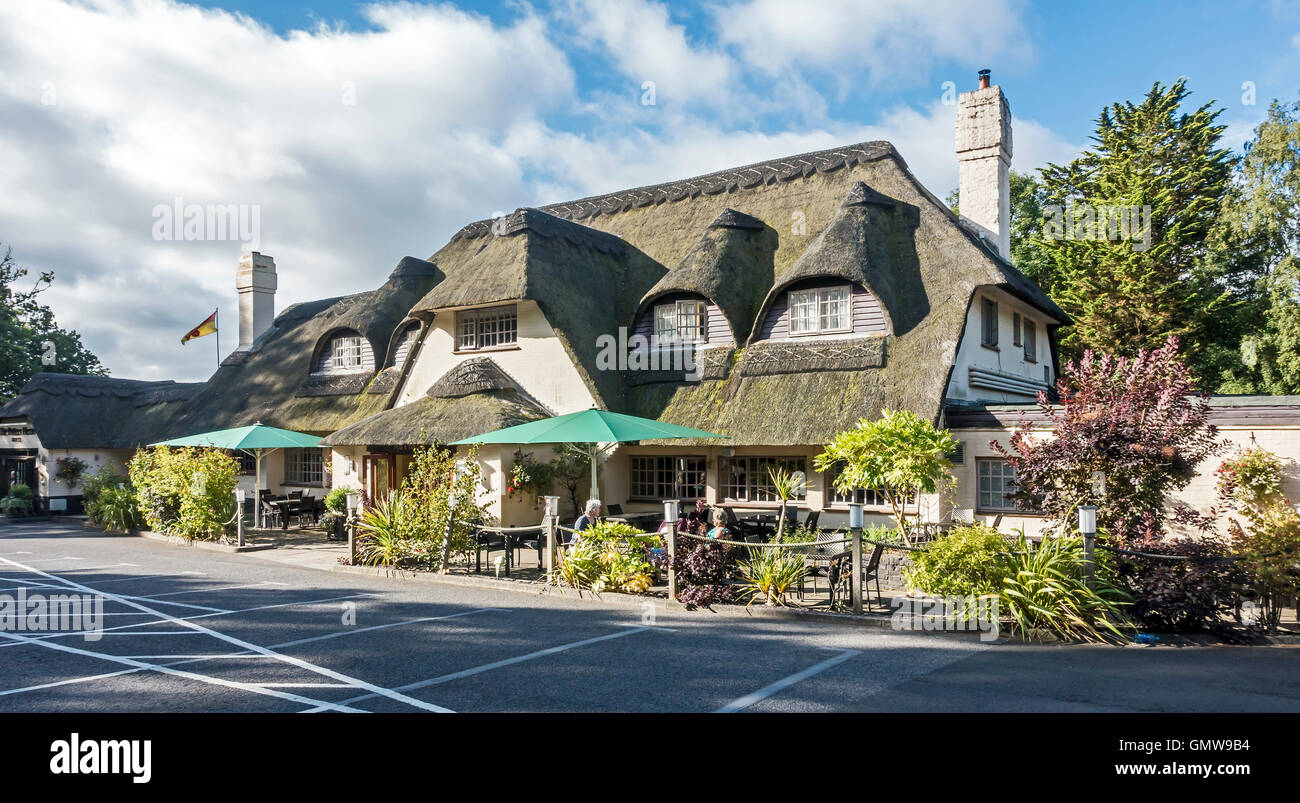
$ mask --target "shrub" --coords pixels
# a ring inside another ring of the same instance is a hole
[[[356,545],[358,564],[366,566],[384,566],[393,567],[408,563],[415,557],[416,550],[407,537],[403,521],[409,517],[409,506],[401,491],[393,491],[387,497],[362,510],[357,527],[359,534]]]
[[[481,501],[484,495],[476,447],[459,459],[452,450],[430,447],[415,450],[401,488],[404,503],[399,513],[403,538],[410,542],[411,555],[418,563],[446,571],[453,556],[468,556],[475,551],[475,525],[491,523],[486,504]],[[449,520],[451,539],[447,539]]]
[[[98,496],[95,506],[95,515],[92,521],[97,525],[111,531],[127,532],[136,527],[139,521],[139,514],[136,504],[134,492],[123,484],[104,489]]]
[[[1276,500],[1253,511],[1247,529],[1234,522],[1230,524],[1231,545],[1242,556],[1241,569],[1246,574],[1251,596],[1261,609],[1261,624],[1270,632],[1276,632],[1283,607],[1300,593],[1300,516],[1285,500]]]
[[[1046,393],[1039,392],[1038,402],[1053,437],[1040,439],[1034,425],[1026,420],[1010,438],[1010,450],[993,440],[992,444],[1015,468],[1017,488],[1012,497],[1022,509],[1043,511],[1061,523],[1070,520],[1079,505],[1096,504],[1099,526],[1121,542],[1139,538],[1144,530],[1161,529],[1166,518],[1201,529],[1210,526],[1209,519],[1172,497],[1192,479],[1198,463],[1224,448],[1213,425],[1208,425],[1208,398],[1195,392],[1192,373],[1179,359],[1177,339],[1171,337],[1161,349],[1139,350],[1134,358],[1099,356],[1088,350],[1080,361],[1067,363],[1058,382],[1059,406],[1053,406]]]
[[[8,516],[14,517],[31,515],[33,511],[33,494],[29,486],[23,483],[16,483],[10,487],[9,495],[0,500],[0,509]]]
[[[111,465],[105,465],[86,478],[82,485],[83,509],[90,521],[97,526],[118,530],[126,530],[135,526],[141,518],[135,504],[134,491],[127,476]],[[112,524],[108,522],[109,512],[106,506],[111,505],[114,509],[114,520]],[[129,500],[129,509],[123,509],[122,496]],[[130,521],[129,527],[118,526],[124,521]]]
[[[327,493],[322,500],[325,510],[321,518],[321,524],[324,529],[331,530],[335,527],[336,523],[345,520],[347,516],[347,497],[350,490],[340,487],[336,487]]]
[[[717,603],[729,602],[734,598],[729,579],[735,567],[735,553],[732,547],[710,540],[701,540],[693,538],[678,538],[673,563],[679,585],[678,600],[689,606],[706,606]]]
[[[948,596],[985,595],[999,590],[1010,569],[1007,553],[1012,550],[1003,535],[996,530],[980,524],[975,524],[956,528],[918,551],[910,553],[910,564],[902,572],[907,587],[930,595]]]
[[[779,548],[750,548],[748,558],[739,562],[737,571],[744,582],[741,593],[747,595],[747,607],[757,599],[763,599],[767,606],[786,605],[786,595],[799,584],[807,574],[804,550],[787,550]]]
[[[838,434],[813,461],[817,470],[825,473],[842,466],[835,482],[836,489],[842,492],[865,488],[876,489],[889,506],[900,529],[904,543],[909,543],[909,517],[918,518],[922,494],[932,494],[952,485],[954,480],[947,470],[952,466],[945,455],[956,449],[958,442],[947,430],[938,430],[929,422],[909,411],[893,411],[886,409],[876,422],[861,418],[855,428]],[[910,500],[916,508],[909,514],[907,509]]]
[[[649,549],[660,547],[660,536],[644,533],[625,523],[602,521],[582,533],[577,543],[570,548],[557,570],[556,581],[580,590],[585,588],[598,592],[609,589],[634,592],[644,592],[652,586],[653,568],[649,560]]]
[[[1225,558],[1225,546],[1217,540],[1184,538],[1164,539],[1156,532],[1129,544],[1134,551],[1183,558],[1178,560],[1123,555],[1116,562],[1118,580],[1131,594],[1133,603],[1127,612],[1141,627],[1166,632],[1224,631],[1228,627],[1222,615],[1234,609],[1244,577],[1239,566]]]
[[[136,501],[145,523],[153,530],[190,539],[215,539],[223,536],[232,525],[235,511],[234,490],[238,473],[238,463],[222,449],[172,448],[161,447],[150,450],[139,450],[129,463],[128,470]]]
[[[997,594],[1000,615],[1011,619],[1013,633],[1032,638],[1034,631],[1046,631],[1066,640],[1099,641],[1122,636],[1121,628],[1128,627],[1122,610],[1128,601],[1127,595],[1110,583],[1106,572],[1098,572],[1093,588],[1089,588],[1084,579],[1084,558],[1081,538],[1060,536],[1045,538],[1035,546],[1022,537],[1014,547],[1007,562],[1007,573]]]

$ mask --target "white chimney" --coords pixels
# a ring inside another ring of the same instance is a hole
[[[1009,175],[1012,152],[1011,116],[1008,103],[999,86],[990,86],[990,70],[979,70],[979,89],[959,94],[956,127],[956,149],[959,162],[959,209],[962,218],[971,223],[996,245],[1003,258],[1010,259],[1010,202]]]
[[[277,275],[274,261],[272,257],[254,251],[241,255],[237,271],[236,285],[239,296],[239,350],[249,350],[256,339],[272,325],[275,317],[275,295],[277,287]]]

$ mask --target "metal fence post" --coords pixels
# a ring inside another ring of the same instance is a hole
[[[1095,589],[1095,558],[1096,506],[1080,506],[1079,514],[1080,533],[1083,541],[1084,561],[1084,578],[1088,589]]]
[[[850,513],[849,520],[852,544],[851,565],[851,598],[852,610],[854,614],[863,614],[862,580],[863,566],[862,560],[863,516],[862,506],[856,503],[850,505]]]
[[[667,522],[666,539],[668,566],[667,574],[668,580],[668,597],[670,601],[677,601],[678,591],[678,582],[674,566],[677,547],[677,521]]]

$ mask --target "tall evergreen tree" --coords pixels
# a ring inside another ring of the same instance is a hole
[[[1222,239],[1231,245],[1222,249],[1243,263],[1243,275],[1253,279],[1252,295],[1243,306],[1236,349],[1230,349],[1221,387],[1222,391],[1300,394],[1300,102],[1285,104],[1274,101],[1264,122],[1259,125],[1239,165],[1237,185],[1231,203],[1225,209]]]
[[[42,272],[27,289],[20,286],[29,272],[15,263],[10,249],[5,247],[0,258],[0,405],[15,396],[33,375],[43,370],[64,373],[106,375],[107,371],[96,356],[83,346],[78,332],[58,327],[50,307],[40,303],[39,295],[49,287],[54,277],[53,272]]]
[[[1042,171],[1042,204],[1063,208],[1072,206],[1084,222],[1088,211],[1122,208],[1150,209],[1150,239],[1107,240],[1114,227],[1098,221],[1093,232],[1047,226],[1026,247],[1038,246],[1043,260],[1037,278],[1075,322],[1062,339],[1064,357],[1077,358],[1088,348],[1107,353],[1129,354],[1160,347],[1170,335],[1179,337],[1204,387],[1213,370],[1199,361],[1220,335],[1217,324],[1231,312],[1234,302],[1228,273],[1211,248],[1211,234],[1230,190],[1234,156],[1218,144],[1225,127],[1215,122],[1221,112],[1206,104],[1188,113],[1179,111],[1190,93],[1183,78],[1168,87],[1157,82],[1140,103],[1117,103],[1100,112],[1093,147],[1066,166],[1051,164]]]

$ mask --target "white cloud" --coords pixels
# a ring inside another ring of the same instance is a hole
[[[179,337],[220,305],[225,350],[235,345],[234,269],[241,246],[236,242],[158,242],[151,237],[155,204],[259,204],[262,251],[275,256],[281,277],[276,306],[374,288],[403,255],[429,256],[462,224],[502,211],[694,175],[741,164],[868,139],[892,140],[921,180],[942,198],[956,184],[952,106],[879,110],[874,126],[838,121],[806,72],[846,58],[849,72],[924,46],[935,50],[896,64],[911,69],[932,58],[970,55],[972,48],[1001,46],[991,24],[974,24],[973,44],[953,44],[950,20],[912,31],[910,11],[892,5],[866,23],[846,7],[817,12],[822,34],[792,21],[789,38],[771,45],[772,74],[744,65],[758,57],[779,16],[762,0],[726,19],[732,49],[693,40],[660,4],[641,0],[612,5],[566,0],[552,14],[521,6],[512,22],[499,24],[448,5],[373,4],[364,10],[373,31],[323,27],[280,35],[250,18],[159,0],[33,0],[0,4],[0,176],[0,236],[24,264],[58,273],[48,299],[64,327],[77,328],[118,377],[202,379],[212,370],[214,345],[209,338],[180,347]],[[1076,150],[1039,125],[1016,120],[1016,169],[1067,158]],[[578,50],[607,60],[633,86],[654,79],[660,105],[644,108],[633,93],[616,99],[617,81],[580,81]],[[895,53],[855,51],[898,35],[912,43]],[[1003,20],[1006,6],[993,1],[983,13]]]
[[[23,263],[57,270],[56,284],[48,297],[65,326],[77,327],[118,376],[203,376],[211,364],[206,342],[179,347],[179,337],[220,302],[233,322],[232,283],[238,242],[154,242],[151,209],[180,195],[187,203],[260,205],[263,247],[277,259],[281,275],[279,306],[324,295],[373,288],[404,254],[427,256],[456,226],[525,195],[521,166],[502,145],[514,127],[532,122],[545,110],[571,101],[574,77],[567,59],[531,12],[506,28],[448,6],[372,5],[365,11],[375,31],[353,32],[323,28],[282,37],[248,18],[157,0],[100,0],[85,5],[44,0],[4,5],[0,13],[0,167],[9,187],[0,197],[2,231]],[[233,344],[233,327],[222,335]]]
[[[749,66],[772,75],[799,69],[810,69],[837,75],[845,81],[860,80],[864,68],[874,83],[891,82],[905,87],[927,82],[936,63],[948,59],[988,66],[992,58],[1024,58],[1031,55],[1028,38],[1019,19],[1019,3],[1015,0],[985,0],[976,4],[963,0],[880,0],[870,3],[859,0],[803,0],[795,4],[785,0],[740,0],[717,7],[715,15],[722,40],[737,49]]]
[[[640,88],[646,82],[653,82],[657,104],[705,102],[720,106],[737,92],[737,71],[732,59],[726,54],[689,40],[684,26],[673,22],[667,7],[651,0],[567,0],[557,8],[559,18],[576,28],[578,36],[598,44],[621,74]]]

